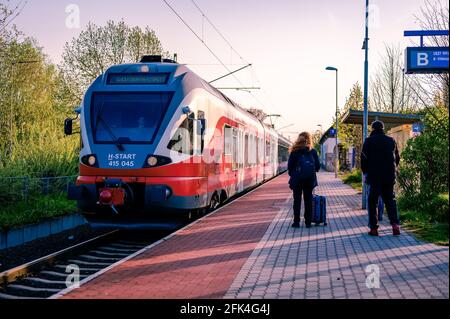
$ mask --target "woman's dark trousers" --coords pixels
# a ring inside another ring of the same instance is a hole
[[[293,209],[294,211],[294,222],[300,222],[300,218],[301,206],[302,195],[303,195],[305,207],[304,213],[305,225],[311,225],[312,219],[312,196],[313,188],[311,185],[301,184],[293,189],[294,199]]]

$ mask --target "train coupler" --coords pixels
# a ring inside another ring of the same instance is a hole
[[[118,213],[116,206],[123,206],[125,203],[125,198],[126,192],[124,188],[122,188],[122,181],[113,179],[115,180],[109,180],[105,181],[105,187],[99,190],[99,200],[96,204],[103,206],[110,206],[117,215]]]

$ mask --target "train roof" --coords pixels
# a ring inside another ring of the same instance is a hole
[[[173,76],[171,81],[175,81],[178,77],[189,75],[189,77],[194,78],[201,83],[204,89],[225,102],[245,113],[250,117],[259,122],[264,126],[267,131],[271,131],[275,134],[279,136],[279,138],[285,140],[285,143],[290,145],[290,141],[276,132],[273,128],[268,125],[263,123],[253,114],[244,107],[230,98],[219,90],[206,81],[184,64],[179,64],[171,60],[163,60],[153,63],[151,58],[148,62],[144,62],[132,63],[116,65],[109,67],[102,77],[104,77],[111,73],[139,73],[143,72],[156,73],[169,73]],[[142,61],[146,61],[144,57]]]

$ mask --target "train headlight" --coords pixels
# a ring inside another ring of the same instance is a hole
[[[173,161],[170,158],[158,155],[148,155],[145,160],[143,166],[143,168],[153,168],[158,167],[169,164]]]
[[[96,163],[96,157],[91,155],[90,157],[89,155],[88,162],[90,166],[94,166]]]
[[[152,156],[151,156],[147,159],[147,164],[151,167],[153,167],[157,165],[158,163],[158,159],[156,157]]]
[[[98,165],[97,158],[95,154],[90,154],[86,155],[81,158],[81,162],[85,165],[92,167],[98,167]]]

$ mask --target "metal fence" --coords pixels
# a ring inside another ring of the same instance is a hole
[[[60,176],[56,177],[46,177],[42,178],[24,177],[0,177],[0,203],[7,204],[23,201],[27,202],[31,198],[39,196],[62,195],[67,194],[68,185],[75,182],[77,176]]]

